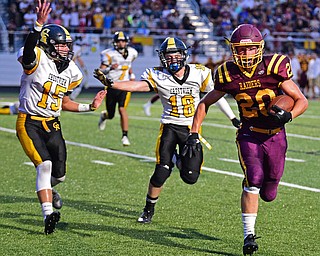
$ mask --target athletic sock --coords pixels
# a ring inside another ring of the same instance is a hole
[[[158,197],[154,198],[153,198],[148,195],[147,194],[146,200],[146,204],[145,209],[148,211],[154,211],[155,204],[157,203],[158,199]]]
[[[250,234],[255,235],[255,225],[257,214],[258,213],[242,213],[242,218],[244,234],[244,239]]]
[[[43,203],[41,204],[43,217],[46,218],[47,215],[50,215],[53,211],[52,203],[48,202]]]

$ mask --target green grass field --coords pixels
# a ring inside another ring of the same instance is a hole
[[[235,130],[217,107],[212,106],[203,126],[203,136],[214,146],[211,151],[204,149],[205,155],[204,171],[195,185],[191,186],[183,183],[176,168],[166,184],[156,207],[156,213],[150,225],[143,225],[136,222],[144,206],[148,182],[154,168],[154,154],[155,142],[158,134],[161,105],[158,101],[152,109],[152,117],[145,117],[142,107],[151,94],[134,94],[128,109],[130,120],[129,136],[131,141],[131,147],[122,147],[121,140],[120,120],[118,113],[113,121],[108,121],[106,131],[100,132],[97,127],[100,111],[83,114],[64,112],[61,117],[63,134],[68,144],[68,171],[66,181],[56,187],[64,199],[64,205],[61,211],[61,220],[57,226],[56,232],[48,236],[43,235],[43,223],[40,206],[35,194],[35,170],[24,153],[15,135],[15,124],[16,116],[0,116],[0,151],[1,159],[0,174],[0,255],[157,255],[226,255],[233,256],[242,255],[243,240],[240,205],[241,183],[241,170],[237,160],[237,153],[235,143]],[[312,101],[305,114],[287,125],[289,147],[285,171],[277,198],[273,203],[265,203],[261,201],[256,228],[257,235],[262,237],[258,241],[260,248],[256,255],[283,256],[320,255],[320,177],[319,173],[320,137],[320,101]],[[0,102],[15,101],[18,95],[0,93]],[[83,94],[77,99],[81,102],[89,102],[93,94]],[[232,107],[236,112],[236,108],[231,99]]]

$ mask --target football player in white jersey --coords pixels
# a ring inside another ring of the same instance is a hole
[[[213,83],[211,70],[200,64],[187,64],[187,60],[189,56],[188,47],[178,38],[169,37],[161,44],[158,52],[162,66],[161,67],[147,68],[141,77],[140,81],[120,82],[114,82],[102,73],[100,70],[96,69],[94,76],[101,81],[104,85],[121,90],[148,92],[149,91],[155,91],[160,97],[163,107],[160,129],[156,149],[156,164],[154,172],[149,183],[145,206],[142,215],[138,218],[138,222],[143,223],[150,223],[154,213],[155,205],[165,182],[170,175],[173,167],[172,159],[175,153],[178,144],[180,153],[175,156],[179,159],[176,164],[180,172],[180,176],[183,181],[188,184],[192,184],[196,183],[200,173],[203,160],[203,154],[201,144],[197,142],[197,147],[193,161],[190,161],[191,157],[187,153],[182,151],[189,135],[189,128],[192,122],[195,110],[200,100],[200,93],[206,93],[213,89]],[[230,120],[235,116],[225,99],[222,99],[221,103],[225,106],[224,111]]]
[[[83,89],[84,88],[86,89],[88,85],[88,71],[84,61],[82,58],[82,49],[83,45],[82,42],[82,38],[76,37],[76,39],[73,45],[73,49],[72,50],[74,54],[72,59],[78,66],[83,74],[83,79],[80,85],[75,88],[74,89],[70,96],[71,101],[72,100],[75,100],[79,95]]]
[[[84,112],[94,110],[100,106],[106,94],[105,90],[98,92],[91,104],[82,104],[72,101],[68,96],[72,89],[79,85],[82,80],[82,75],[79,69],[72,60],[72,40],[69,33],[64,27],[53,24],[44,25],[51,11],[50,3],[45,0],[38,0],[38,6],[36,7],[37,19],[33,29],[27,37],[23,51],[23,55],[17,57],[22,64],[24,70],[21,79],[21,85],[19,97],[19,111],[16,123],[16,128],[17,136],[26,154],[33,163],[36,169],[36,189],[38,198],[42,209],[42,213],[44,218],[45,234],[53,233],[60,218],[60,211],[53,211],[53,207],[59,210],[62,206],[60,195],[51,188],[65,180],[67,154],[65,141],[62,135],[60,122],[59,118],[61,110],[65,110],[75,112]]]
[[[114,81],[122,81],[135,80],[135,76],[132,69],[132,62],[138,57],[138,53],[133,47],[128,46],[129,38],[123,31],[119,31],[115,33],[113,39],[113,43],[114,47],[105,50],[101,52],[101,60],[100,69],[106,74]],[[108,92],[106,99],[106,111],[102,111],[99,121],[98,126],[100,130],[104,130],[106,126],[107,119],[113,119],[115,112],[117,103],[121,121],[122,137],[121,141],[124,146],[129,146],[130,142],[128,136],[128,127],[129,129],[128,115],[126,110],[131,96],[130,92],[116,90],[111,88]]]

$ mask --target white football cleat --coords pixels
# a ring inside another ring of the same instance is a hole
[[[102,111],[100,115],[99,123],[98,124],[99,130],[105,130],[106,126],[107,119],[105,117],[106,111]]]
[[[149,102],[145,103],[143,106],[144,112],[146,116],[151,116],[151,105],[153,105]]]
[[[130,142],[127,136],[123,136],[121,140],[124,147],[125,146],[129,146],[130,144]]]

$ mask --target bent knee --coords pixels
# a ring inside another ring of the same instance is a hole
[[[277,195],[277,191],[279,182],[277,181],[271,181],[273,182],[268,182],[264,183],[261,189],[260,194],[261,199],[265,201],[265,202],[269,202],[274,201]]]
[[[192,185],[196,183],[199,177],[200,173],[197,169],[196,171],[194,170],[187,170],[183,169],[181,170],[180,171],[180,176],[183,181],[188,184]]]
[[[167,179],[171,174],[171,169],[169,166],[165,165],[165,166],[158,164],[157,164],[154,172],[150,180],[150,183],[155,187],[159,187],[163,186],[163,185]]]
[[[271,202],[275,200],[277,195],[277,191],[273,191],[266,193],[267,192],[262,192],[260,193],[260,197],[263,201],[267,202]]]

